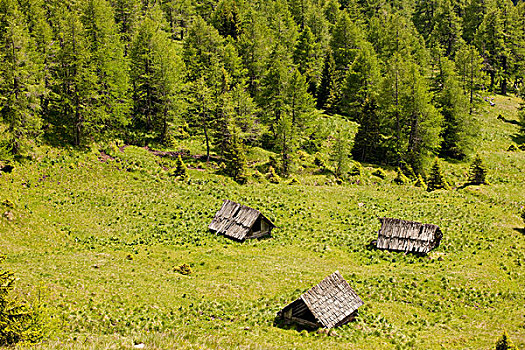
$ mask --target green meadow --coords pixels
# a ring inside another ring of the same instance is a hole
[[[519,101],[515,98],[495,96],[496,107],[485,106],[477,121],[480,126],[475,146],[489,170],[490,185],[464,187],[470,162],[440,161],[452,189],[427,192],[410,184],[394,185],[395,169],[387,168],[385,180],[371,174],[378,166],[366,164],[361,180],[337,185],[332,176],[316,172],[305,165],[298,185],[251,180],[244,186],[216,173],[213,166],[191,156],[203,151],[200,140],[183,141],[170,151],[187,150],[183,159],[190,166],[188,182],[177,181],[167,173],[176,158],[157,155],[144,148],[100,145],[84,150],[42,147],[10,173],[0,174],[0,201],[11,200],[15,209],[1,207],[13,217],[0,219],[0,250],[7,258],[3,265],[19,278],[14,294],[31,301],[42,300],[47,307],[49,335],[37,346],[20,344],[15,348],[60,349],[132,349],[143,342],[145,349],[492,349],[505,329],[519,349],[525,349],[525,229],[518,210],[525,205],[525,151],[506,151],[511,144],[519,144],[516,109]],[[274,325],[276,312],[337,269],[365,302],[356,321],[341,327],[330,335]],[[376,238],[381,216],[401,218],[439,225],[444,235],[441,245],[425,257],[376,250],[369,244]],[[225,198],[257,208],[277,225],[272,238],[239,243],[214,234],[206,228]],[[269,155],[263,150],[248,155],[253,166],[265,161]],[[175,268],[184,263],[192,267],[189,275],[180,274]]]

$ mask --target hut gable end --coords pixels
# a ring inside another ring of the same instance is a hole
[[[298,299],[283,309],[279,314],[285,320],[315,327],[333,328],[344,324],[352,320],[358,308],[364,304],[363,302],[338,271],[337,271],[306,292]]]
[[[390,218],[380,218],[382,226],[378,234],[377,244],[377,248],[390,250],[420,253],[427,253],[438,246],[442,237],[442,233],[439,227],[435,225]]]
[[[270,234],[271,230],[275,225],[257,210],[237,203],[229,200],[224,200],[223,204],[208,227],[211,230],[237,240],[243,240],[250,238],[260,237],[266,234]],[[254,232],[252,228],[257,225],[258,231]],[[264,231],[260,229],[264,227]]]

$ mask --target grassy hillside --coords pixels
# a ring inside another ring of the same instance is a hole
[[[446,175],[456,189],[429,193],[411,185],[399,186],[391,182],[395,175],[391,170],[385,180],[371,176],[367,167],[363,184],[334,185],[325,175],[304,175],[301,185],[258,183],[242,186],[204,169],[190,169],[190,183],[177,182],[164,171],[173,161],[137,147],[112,148],[112,157],[101,157],[98,148],[83,152],[42,147],[33,160],[20,165],[10,174],[0,174],[0,201],[8,199],[15,204],[14,219],[0,218],[0,252],[8,256],[5,265],[19,277],[17,292],[33,298],[36,286],[43,285],[47,291],[46,299],[58,331],[38,349],[132,349],[134,343],[144,343],[146,349],[236,349],[491,349],[505,328],[519,348],[525,348],[525,232],[517,211],[525,204],[525,151],[507,152],[508,145],[517,141],[516,98],[495,97],[496,107],[486,107],[478,121],[480,126],[476,147],[488,166],[490,186],[459,186],[465,181],[469,163],[443,162]],[[365,302],[357,321],[337,329],[335,337],[274,326],[275,314],[284,306],[335,270],[339,270]],[[367,246],[376,236],[381,215],[439,224],[444,234],[441,246],[427,257],[377,251]],[[258,208],[278,225],[272,239],[236,243],[207,231],[207,226],[225,197]],[[184,276],[173,269],[186,262],[194,272]],[[185,160],[196,167],[203,167],[189,157]]]

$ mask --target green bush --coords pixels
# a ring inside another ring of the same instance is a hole
[[[377,177],[378,177],[382,179],[385,179],[387,176],[386,172],[383,169],[379,168],[375,170],[370,174]]]
[[[524,206],[521,210],[521,211],[520,215],[524,223],[525,226],[525,208]]]
[[[404,175],[404,174],[400,168],[397,168],[397,174],[393,181],[395,184],[402,185],[409,183],[410,181],[408,177]]]
[[[296,176],[292,176],[290,181],[287,183],[290,185],[301,185],[301,183],[297,178]]]
[[[428,179],[427,188],[428,191],[433,191],[439,189],[449,189],[449,186],[445,179],[440,167],[438,159],[436,158],[431,169],[430,174]]]
[[[424,179],[421,174],[418,174],[416,181],[414,184],[414,186],[422,188],[425,190],[427,190],[427,185]]]
[[[178,157],[175,163],[175,168],[170,171],[170,176],[172,176],[184,181],[189,179],[189,176],[187,168],[180,155],[178,155]]]
[[[351,176],[362,176],[364,172],[364,170],[362,166],[359,162],[355,161],[353,165],[348,174]]]
[[[184,263],[180,265],[175,267],[174,268],[174,272],[177,272],[184,275],[189,275],[193,272],[190,265]]]
[[[255,170],[254,174],[252,176],[253,179],[258,182],[265,182],[266,180],[266,179],[262,173],[258,170]]]
[[[506,331],[504,331],[501,337],[496,343],[496,350],[518,350],[518,349],[513,343],[509,337]]]
[[[44,337],[45,331],[45,323],[44,310],[41,305],[30,305],[26,302],[21,301],[16,298],[12,298],[10,294],[13,289],[16,279],[13,273],[0,267],[0,346],[5,346],[21,342],[35,342],[39,341]],[[0,265],[6,257],[0,256]]]
[[[487,169],[478,153],[476,156],[473,162],[470,167],[469,174],[468,182],[471,184],[479,185],[480,184],[485,184],[486,182],[486,177]]]
[[[507,149],[507,151],[512,152],[518,151],[519,150],[517,146],[515,144],[511,144]]]
[[[277,175],[273,166],[270,166],[269,169],[267,176],[267,179],[272,183],[276,183],[276,184],[281,182],[281,179],[279,175]]]

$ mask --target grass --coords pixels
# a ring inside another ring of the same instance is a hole
[[[362,184],[335,185],[327,175],[302,175],[302,185],[258,183],[242,186],[209,171],[191,169],[189,183],[176,182],[165,173],[173,160],[168,157],[158,157],[141,148],[129,146],[100,161],[98,149],[82,152],[42,147],[35,160],[20,165],[10,174],[0,175],[0,202],[7,198],[14,203],[14,220],[0,219],[0,251],[8,256],[5,265],[19,276],[17,293],[30,295],[42,284],[58,331],[36,349],[132,349],[134,344],[144,343],[147,349],[227,349],[312,349],[491,349],[505,328],[518,347],[525,348],[525,237],[518,209],[524,205],[525,152],[506,152],[517,133],[516,118],[517,99],[495,96],[496,108],[485,107],[477,121],[480,127],[477,148],[489,168],[490,186],[459,187],[466,179],[468,162],[443,162],[445,174],[457,189],[428,193],[411,185],[399,186],[391,183],[396,173],[389,169],[384,180],[369,175],[374,169],[367,166]],[[280,309],[333,271],[339,270],[365,302],[357,321],[336,329],[336,336],[276,327],[273,320]],[[426,257],[371,250],[367,246],[376,236],[381,215],[439,224],[445,235],[439,248]],[[272,239],[237,243],[209,232],[206,227],[225,197],[258,208],[278,226]],[[249,156],[251,162],[268,161],[268,152],[256,149]],[[174,268],[187,263],[193,272],[184,276]],[[202,145],[192,144],[191,151],[202,149]],[[496,119],[501,112],[507,121]]]

